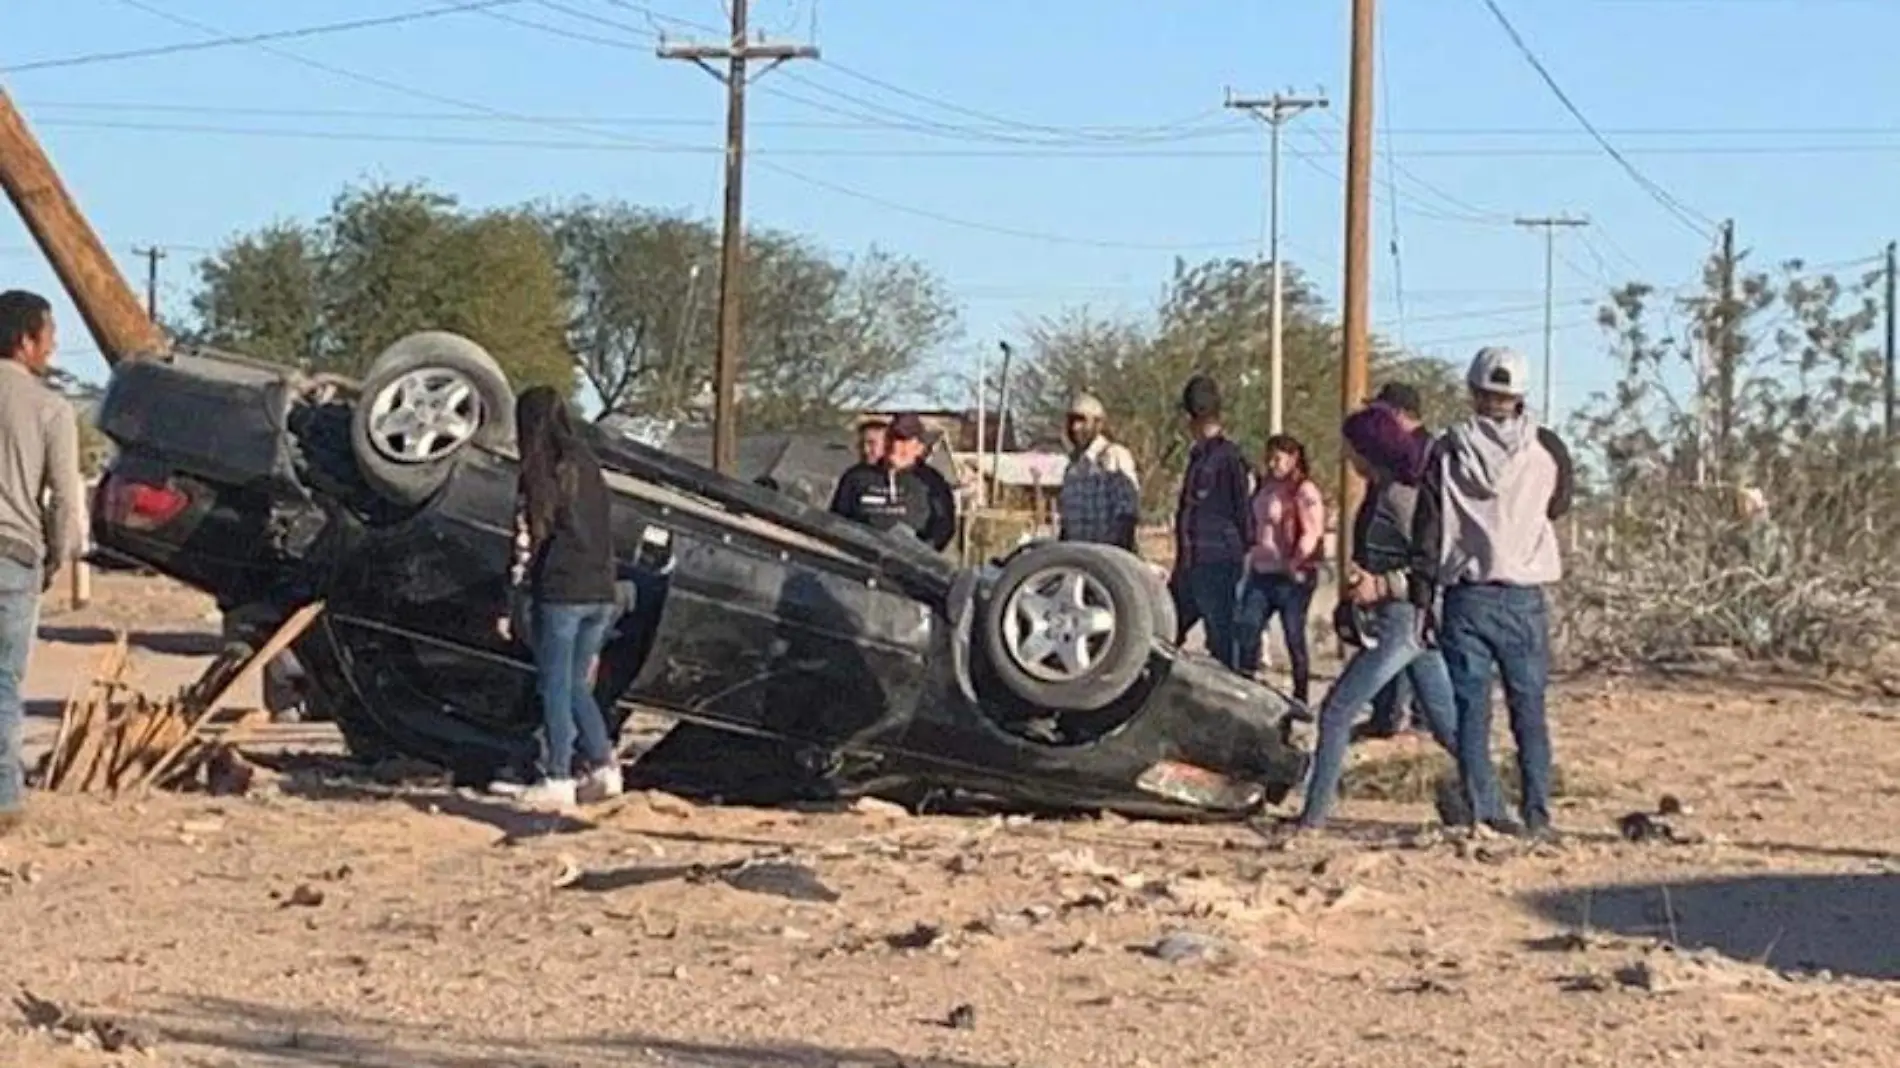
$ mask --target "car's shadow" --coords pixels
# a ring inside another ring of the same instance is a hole
[[[223,649],[225,642],[219,633],[198,631],[140,631],[127,632],[127,641],[132,648],[167,656],[190,657],[213,656]],[[39,628],[38,637],[43,642],[79,645],[107,645],[117,640],[117,632],[104,627],[47,625]]]
[[[1900,911],[1900,874],[1790,873],[1604,885],[1542,892],[1528,897],[1531,907],[1551,920],[1571,927],[1662,940],[1690,949],[1706,948],[1738,960],[1757,962],[1781,971],[1828,973],[1882,980],[1900,979],[1900,929],[1892,920]]]

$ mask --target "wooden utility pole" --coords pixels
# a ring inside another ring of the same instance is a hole
[[[689,60],[725,83],[728,93],[724,195],[715,372],[714,468],[728,476],[736,471],[736,391],[742,351],[743,233],[742,189],[745,142],[745,94],[748,82],[747,65],[749,60],[770,60],[767,70],[792,59],[818,59],[820,51],[810,46],[748,41],[748,0],[730,0],[731,38],[723,45],[690,44],[674,45],[661,44],[657,54],[663,59]],[[722,59],[727,65],[723,73],[711,63]]]
[[[1547,424],[1555,420],[1553,339],[1554,335],[1554,238],[1557,228],[1579,228],[1589,225],[1587,218],[1564,216],[1517,218],[1514,223],[1520,227],[1543,230],[1545,240],[1544,287],[1543,366],[1543,402],[1541,416]]]
[[[146,248],[133,250],[134,254],[147,259],[146,305],[148,317],[155,323],[159,322],[158,309],[158,278],[160,261],[167,257],[166,251],[156,245]]]
[[[1896,383],[1896,243],[1890,241],[1885,250],[1884,291],[1885,315],[1884,364],[1884,439],[1890,448],[1895,443],[1897,406]]]
[[[1342,420],[1361,405],[1368,393],[1370,228],[1375,35],[1375,0],[1352,0],[1345,226],[1345,266],[1342,326],[1343,341],[1340,403]],[[1351,520],[1365,489],[1343,449],[1340,461],[1340,503],[1338,531],[1338,568],[1342,583],[1351,561]]]
[[[1229,91],[1225,107],[1247,111],[1270,127],[1269,219],[1271,280],[1269,377],[1269,433],[1280,434],[1284,428],[1284,290],[1280,236],[1281,194],[1281,131],[1285,122],[1310,109],[1329,107],[1329,102],[1323,97],[1294,97],[1277,93],[1267,98],[1236,97]]]
[[[65,188],[49,158],[4,90],[0,90],[0,184],[81,314],[106,363],[161,352],[167,345],[166,337],[139,303],[138,297]]]
[[[1728,467],[1730,441],[1734,419],[1736,365],[1740,356],[1738,329],[1740,313],[1736,295],[1736,276],[1735,229],[1733,219],[1722,222],[1718,272],[1721,294],[1709,344],[1716,390],[1712,449],[1714,454],[1713,473],[1718,482],[1731,477]]]

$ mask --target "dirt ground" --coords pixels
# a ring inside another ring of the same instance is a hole
[[[1347,800],[1338,832],[1281,851],[1250,826],[1177,827],[1104,818],[1064,822],[913,817],[874,804],[839,813],[703,808],[659,795],[633,796],[571,820],[517,814],[492,800],[429,786],[382,787],[344,776],[335,758],[291,757],[273,786],[243,798],[37,799],[28,831],[0,842],[0,963],[14,1006],[0,1006],[0,1066],[243,1065],[411,1068],[618,1065],[706,1068],[1298,1065],[1892,1065],[1900,1014],[1900,707],[1793,688],[1590,680],[1565,684],[1552,707],[1560,763],[1574,793],[1558,814],[1565,842],[1533,848],[1495,840],[1448,842],[1429,830],[1430,807]],[[29,689],[40,703],[63,697],[118,623],[143,633],[137,668],[152,687],[187,682],[216,627],[203,603],[144,582],[112,580],[86,613],[49,616]],[[1686,805],[1666,836],[1635,844],[1617,837],[1620,816],[1657,807],[1664,793]],[[1416,744],[1395,741],[1361,754],[1387,758]]]

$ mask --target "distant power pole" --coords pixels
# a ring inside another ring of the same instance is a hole
[[[134,254],[147,259],[147,275],[146,294],[147,314],[154,323],[158,323],[158,274],[160,261],[167,257],[166,251],[159,247],[154,246],[146,248],[133,248]]]
[[[1896,425],[1896,242],[1889,242],[1885,250],[1884,292],[1885,312],[1884,375],[1884,439],[1891,448],[1895,440]]]
[[[1563,216],[1547,216],[1534,218],[1517,218],[1515,224],[1521,227],[1544,230],[1545,243],[1544,319],[1543,332],[1543,402],[1541,415],[1544,420],[1555,420],[1554,400],[1553,314],[1554,308],[1554,235],[1558,228],[1581,228],[1589,225],[1587,218]]]
[[[1270,173],[1269,214],[1271,285],[1270,320],[1270,401],[1269,432],[1279,435],[1284,430],[1283,275],[1280,245],[1281,185],[1281,130],[1285,122],[1310,109],[1329,107],[1325,97],[1294,97],[1277,93],[1267,98],[1234,97],[1230,89],[1225,107],[1246,111],[1267,124],[1270,131]]]
[[[1342,368],[1340,394],[1342,420],[1364,402],[1368,389],[1370,333],[1369,321],[1371,178],[1373,131],[1374,56],[1376,45],[1374,0],[1352,0],[1345,224],[1345,271],[1342,290]],[[1365,487],[1342,449],[1339,472],[1341,518],[1354,515]],[[1339,578],[1343,581],[1351,560],[1351,523],[1341,522],[1337,539]]]
[[[736,470],[736,391],[742,344],[743,232],[742,189],[745,142],[745,92],[748,84],[747,65],[749,60],[770,60],[767,70],[792,59],[818,59],[820,52],[813,46],[748,41],[748,0],[730,0],[731,34],[729,42],[721,45],[690,44],[659,46],[659,58],[691,61],[725,83],[728,91],[724,201],[716,342],[714,436],[714,468],[727,475]],[[728,65],[723,73],[709,61],[722,60]]]

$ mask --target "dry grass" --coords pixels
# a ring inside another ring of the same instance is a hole
[[[1378,756],[1349,765],[1342,779],[1341,791],[1345,796],[1392,803],[1431,804],[1455,789],[1459,780],[1451,757],[1434,749]],[[1515,750],[1498,753],[1495,764],[1500,784],[1513,805],[1522,798],[1522,782]],[[1560,764],[1552,767],[1552,797],[1557,798],[1589,796],[1593,793],[1587,785],[1575,783]]]

